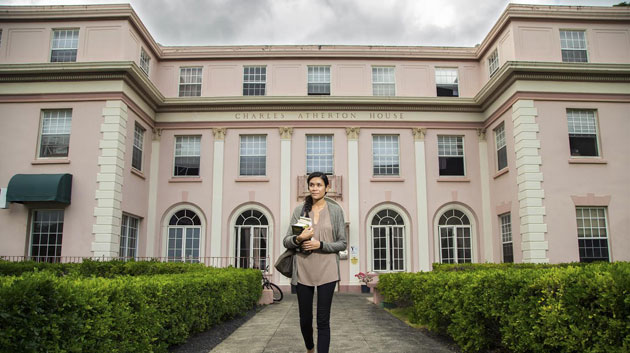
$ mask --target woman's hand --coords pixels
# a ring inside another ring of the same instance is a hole
[[[302,249],[307,250],[311,250],[311,251],[319,249],[321,244],[319,240],[315,239],[311,239],[302,243]]]
[[[313,227],[309,227],[309,228],[304,229],[300,235],[298,236],[296,240],[300,243],[311,239],[312,238],[314,234],[314,230]]]

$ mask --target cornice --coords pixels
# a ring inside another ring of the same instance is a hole
[[[159,60],[236,59],[313,58],[428,59],[465,60],[480,60],[510,21],[517,19],[548,21],[548,20],[577,21],[623,22],[630,23],[630,8],[621,7],[554,6],[509,4],[481,43],[474,47],[420,46],[379,46],[325,45],[280,45],[258,46],[162,46],[156,42],[131,6],[127,4],[116,5],[66,5],[44,6],[0,6],[0,21],[52,21],[85,20],[127,19],[141,34]]]
[[[279,96],[247,97],[242,96],[224,97],[166,98],[148,78],[134,62],[67,63],[19,64],[0,64],[0,83],[33,82],[78,81],[121,80],[128,84],[155,112],[213,112],[236,111],[386,111],[457,112],[484,112],[513,82],[526,80],[545,81],[597,82],[611,82],[630,83],[630,64],[565,63],[557,62],[520,62],[507,61],[474,98],[422,97],[327,96]]]

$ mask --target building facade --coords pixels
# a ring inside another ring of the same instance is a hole
[[[171,47],[158,44],[129,5],[0,7],[0,185],[3,189],[0,213],[0,257],[23,256],[45,261],[62,261],[74,257],[166,258],[171,261],[198,261],[217,266],[265,267],[283,251],[282,242],[292,211],[307,195],[305,175],[320,170],[331,176],[329,198],[343,207],[348,231],[348,251],[342,255],[340,291],[358,290],[357,272],[429,271],[435,262],[516,262],[629,261],[630,253],[630,150],[624,142],[630,132],[630,9],[621,7],[559,7],[510,4],[480,45],[468,48],[363,46],[245,46]],[[270,269],[274,280],[286,286],[290,282]]]

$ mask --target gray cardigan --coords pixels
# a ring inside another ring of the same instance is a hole
[[[319,251],[326,253],[335,253],[336,257],[339,276],[340,279],[339,266],[339,252],[345,250],[347,245],[345,230],[345,224],[342,207],[328,199],[324,199],[327,203],[328,209],[333,230],[333,236],[334,242],[324,242],[322,247]],[[298,247],[293,240],[294,237],[291,226],[289,228],[283,242],[284,247],[288,249],[294,249]],[[299,204],[294,210],[290,222],[291,225],[297,223],[303,208],[303,204]],[[297,273],[297,256],[293,256],[293,272],[291,282],[292,285],[297,285],[298,274]]]

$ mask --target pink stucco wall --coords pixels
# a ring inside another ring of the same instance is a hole
[[[137,248],[139,257],[146,257],[147,231],[147,227],[146,220],[148,216],[149,182],[151,163],[153,133],[151,128],[132,110],[128,109],[126,144],[125,147],[125,163],[123,175],[122,197],[121,207],[123,212],[141,219],[140,223],[139,236]],[[132,161],[135,128],[136,124],[144,129],[142,167],[140,171],[133,170],[131,165]]]
[[[503,262],[500,215],[510,211],[511,218],[511,230],[513,245],[514,262],[522,262],[519,208],[517,178],[518,172],[516,164],[512,116],[511,110],[508,110],[487,127],[486,136],[488,152],[488,167],[490,178],[489,182],[490,202],[490,208],[492,224],[493,244],[493,258],[486,261]],[[496,142],[494,130],[503,122],[506,139],[507,159],[507,170],[497,171],[497,161]]]
[[[513,26],[515,33],[515,49],[517,60],[530,61],[562,61],[560,37],[560,30],[584,30],[586,34],[586,40],[589,62],[596,63],[630,63],[630,31],[627,26],[600,23],[566,22],[562,23],[546,21],[533,22],[514,21]]]
[[[172,215],[171,208],[181,204],[194,205],[199,211],[198,216],[203,219],[206,225],[210,224],[212,208],[212,183],[213,141],[212,130],[184,129],[180,130],[163,130],[160,138],[160,150],[156,208],[155,256],[166,256],[165,239],[165,227]],[[175,145],[175,137],[184,135],[194,135],[201,136],[200,177],[174,177],[173,172]],[[205,255],[209,257],[209,239],[210,231],[207,225],[201,234],[202,244],[206,244]]]
[[[538,111],[537,121],[540,127],[539,135],[541,143],[542,169],[544,180],[546,214],[545,221],[548,227],[547,238],[549,242],[549,258],[552,263],[576,261],[578,257],[577,226],[576,222],[575,205],[571,196],[585,196],[589,193],[599,196],[610,196],[610,203],[608,207],[608,225],[611,260],[629,260],[630,242],[626,231],[630,225],[630,206],[628,202],[630,198],[630,157],[627,152],[627,148],[618,148],[618,141],[625,141],[630,130],[627,108],[624,104],[581,101],[555,102],[538,101],[534,103]],[[601,157],[594,160],[605,161],[605,164],[578,164],[570,163],[568,128],[566,113],[566,108],[596,109],[598,123]]]
[[[442,207],[452,204],[459,204],[466,208],[471,216],[472,241],[476,249],[472,258],[482,261],[484,241],[482,236],[483,222],[481,215],[482,205],[479,153],[479,138],[475,130],[443,129],[427,130],[425,141],[427,185],[427,201],[428,217],[430,228],[429,239],[430,246],[431,262],[439,262],[439,254],[434,254],[435,225],[434,221],[440,218],[438,212]],[[458,135],[464,137],[465,170],[466,176],[460,181],[454,181],[457,177],[451,177],[447,178],[439,176],[438,151],[438,135]]]
[[[99,154],[100,126],[103,120],[102,115],[103,102],[41,102],[43,103],[0,104],[0,176],[0,185],[6,187],[14,174],[44,174],[67,173],[73,174],[71,204],[64,210],[64,218],[69,221],[64,223],[62,256],[85,256],[91,247],[92,239],[92,226],[94,222],[93,214],[95,205],[96,176],[98,171],[97,159]],[[57,164],[33,164],[39,162],[37,149],[39,136],[41,113],[41,109],[68,109],[72,109],[72,122],[68,157],[69,163]],[[0,211],[0,223],[4,227],[0,234],[0,255],[28,255],[29,234],[27,228],[28,208],[18,204],[10,203],[8,212]],[[35,207],[51,207],[44,205],[31,205]]]

